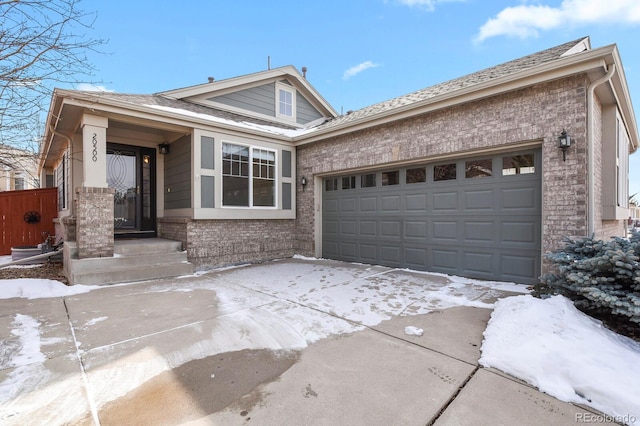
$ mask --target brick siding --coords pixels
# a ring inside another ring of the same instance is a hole
[[[311,177],[335,172],[366,168],[377,168],[419,159],[424,161],[453,154],[467,153],[471,156],[488,149],[509,149],[518,150],[518,146],[533,141],[541,141],[543,162],[542,203],[543,253],[559,247],[564,235],[585,235],[587,223],[586,163],[586,89],[589,82],[585,74],[538,85],[485,99],[442,109],[393,123],[365,129],[324,141],[298,147],[297,176],[305,175],[310,181],[304,191],[298,190],[298,213],[296,221],[297,245],[305,255],[314,255],[314,181]],[[571,135],[573,143],[567,152],[566,162],[562,160],[562,153],[557,147],[557,137],[564,128]]]
[[[112,257],[114,250],[114,190],[109,188],[80,187],[76,191],[76,239],[78,250],[78,258]]]

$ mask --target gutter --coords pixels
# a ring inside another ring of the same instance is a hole
[[[593,236],[595,229],[595,190],[594,177],[595,163],[593,151],[594,149],[594,112],[593,101],[595,89],[600,85],[609,81],[612,77],[616,70],[615,62],[608,66],[607,74],[593,82],[588,88],[587,93],[587,165],[588,169],[587,174],[588,198],[587,236]],[[607,69],[605,64],[605,70]]]

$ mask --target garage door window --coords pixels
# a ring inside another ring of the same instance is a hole
[[[406,184],[421,183],[426,182],[426,170],[423,166],[422,168],[406,169]]]
[[[455,180],[456,178],[456,164],[454,163],[439,165],[434,166],[434,181],[438,181]]]
[[[398,185],[399,183],[399,171],[397,170],[395,171],[383,172],[382,175],[382,186]]]
[[[476,178],[489,177],[493,175],[492,159],[485,159],[481,160],[474,160],[465,162],[465,178]]]
[[[356,186],[356,177],[354,176],[350,176],[348,177],[343,177],[342,180],[342,188],[343,190],[354,189]]]
[[[376,185],[376,174],[374,173],[370,173],[372,174],[367,174],[361,175],[361,187],[364,188],[371,187],[375,187]]]
[[[329,178],[325,180],[325,190],[328,191],[334,191],[338,190],[338,179],[336,178]]]
[[[527,154],[523,155],[517,155],[513,156],[503,157],[503,167],[502,172],[503,176],[523,174],[528,174],[535,173],[534,158],[534,154]]]

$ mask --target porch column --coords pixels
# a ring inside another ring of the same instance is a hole
[[[105,117],[84,114],[81,122],[83,138],[83,147],[82,162],[83,166],[82,187],[96,187],[105,188],[108,186],[106,180],[106,130],[108,126],[108,119]]]
[[[108,118],[84,114],[81,122],[83,139],[82,168],[82,186],[77,188],[75,196],[76,210],[76,241],[79,258],[112,257],[114,250],[114,190],[108,187],[106,179],[107,170],[106,157],[106,131],[108,124]]]

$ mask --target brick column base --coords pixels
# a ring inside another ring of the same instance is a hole
[[[114,250],[114,190],[110,188],[90,187],[76,188],[76,239],[78,251],[78,258],[112,257]]]

